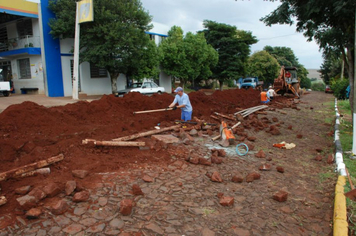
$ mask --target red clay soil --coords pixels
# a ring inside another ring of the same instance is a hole
[[[132,115],[134,111],[139,111],[166,108],[173,100],[172,95],[166,94],[149,96],[145,96],[138,93],[130,93],[122,97],[116,97],[112,95],[104,96],[99,100],[88,102],[79,102],[62,106],[47,108],[31,102],[27,102],[9,107],[0,114],[0,173],[55,156],[59,154],[64,154],[64,160],[51,166],[51,174],[46,176],[41,175],[19,179],[11,179],[0,182],[1,188],[1,194],[6,196],[9,202],[0,208],[0,216],[11,213],[18,207],[14,190],[25,185],[30,185],[34,186],[51,182],[55,182],[63,186],[66,182],[73,179],[72,170],[87,170],[91,173],[118,171],[122,169],[147,167],[152,165],[159,166],[166,166],[171,162],[170,153],[165,150],[152,154],[151,150],[140,150],[136,147],[93,147],[89,145],[82,145],[83,139],[109,140],[133,134],[150,130],[159,123],[161,127],[174,126],[174,121],[180,119],[180,110]],[[200,92],[191,92],[189,96],[194,109],[193,116],[211,123],[218,123],[209,116],[215,112],[226,114],[232,114],[239,110],[260,105],[259,92],[251,89],[247,90],[231,89],[233,90],[217,91],[210,95]],[[274,106],[286,106],[290,100],[283,97],[279,97],[273,102]],[[90,176],[80,183],[87,186],[96,181]],[[143,140],[149,142],[149,138],[140,138]]]

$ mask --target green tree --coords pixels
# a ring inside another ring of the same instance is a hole
[[[206,41],[203,34],[199,33],[195,34],[188,32],[185,37],[181,28],[177,26],[173,26],[168,33],[169,37],[160,44],[159,51],[161,67],[164,72],[180,79],[183,85],[188,81],[194,82],[198,77],[207,77],[212,76],[211,67],[215,66],[218,61],[218,54]]]
[[[292,49],[287,47],[277,47],[265,46],[264,49],[265,50],[277,59],[278,63],[282,66],[282,65],[287,66],[293,66],[297,68],[298,74],[298,78],[305,81],[307,78],[308,71],[306,70],[304,66],[300,64]]]
[[[303,32],[306,37],[310,40],[314,39],[324,51],[333,50],[338,50],[342,53],[349,76],[351,90],[354,91],[354,82],[355,78],[354,71],[355,51],[354,43],[355,37],[355,17],[356,1],[352,0],[311,0],[307,1],[303,0],[283,0],[281,5],[271,13],[265,17],[260,19],[268,26],[275,24],[287,24],[292,25],[295,18],[296,20],[296,28],[298,32]],[[351,106],[353,109],[353,92],[351,92],[350,95]]]
[[[263,80],[265,85],[273,84],[274,83],[274,79],[278,77],[280,66],[277,60],[277,59],[268,53],[267,51],[263,50],[264,51],[259,51],[252,54],[248,60],[248,75],[253,77],[257,76],[261,82]]]
[[[144,9],[140,1],[136,0],[127,1],[125,0],[96,0],[94,3],[94,21],[82,24],[80,30],[80,62],[87,61],[107,70],[110,74],[113,94],[117,91],[116,81],[120,73],[134,77],[149,77],[157,73],[158,62],[156,45],[150,41],[149,36],[144,32],[152,29],[151,20],[151,16]],[[50,20],[51,33],[54,38],[73,38],[75,26],[75,12],[76,6],[74,0],[58,0],[50,2],[49,6],[56,16],[56,18]]]
[[[311,84],[312,84],[310,79],[308,78],[304,78],[302,79],[301,79],[300,83],[300,87],[303,88],[309,89],[311,88]]]
[[[213,73],[213,78],[219,80],[220,84],[220,89],[222,89],[224,81],[231,79],[236,79],[240,77],[245,74],[246,63],[250,53],[250,45],[257,43],[256,37],[250,32],[239,30],[234,26],[207,20],[205,20],[203,24],[205,29],[200,32],[203,32],[208,43],[218,52],[219,56],[219,61],[215,68],[212,69]]]

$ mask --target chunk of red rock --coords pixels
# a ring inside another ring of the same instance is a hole
[[[323,157],[321,155],[317,155],[315,158],[316,161],[321,161]]]
[[[65,200],[61,199],[57,201],[53,203],[53,204],[50,208],[51,213],[55,215],[60,215],[64,213],[68,210],[69,206]]]
[[[264,151],[262,150],[260,150],[256,155],[255,153],[255,157],[260,158],[266,158],[266,155]]]
[[[196,165],[199,164],[199,157],[195,155],[192,155],[189,160],[189,162]]]
[[[133,200],[129,199],[123,199],[120,203],[120,212],[122,215],[127,216],[131,214],[133,206]]]
[[[344,194],[345,196],[354,201],[356,201],[356,188]]]
[[[220,200],[221,197],[223,197],[224,193],[220,192],[219,193],[218,191],[217,196]]]
[[[211,157],[211,163],[220,164],[223,162],[223,159],[214,155],[212,156]]]
[[[142,177],[143,181],[148,182],[152,182],[155,180],[153,178],[147,175],[145,175],[144,177],[143,175],[143,179]]]
[[[281,134],[279,130],[275,125],[271,125],[270,128],[270,133],[273,135],[277,135]]]
[[[248,146],[248,150],[250,151],[254,150],[255,147],[256,146],[249,142],[244,143]]]
[[[65,187],[65,192],[67,196],[71,195],[74,191],[76,188],[76,181],[67,181]]]
[[[280,166],[277,166],[276,168],[278,172],[283,173],[284,173],[284,168]]]
[[[333,154],[329,154],[328,156],[327,163],[329,164],[333,164],[334,162],[334,158]]]
[[[234,198],[232,197],[224,196],[220,198],[220,204],[223,206],[232,206],[234,203]]]
[[[139,186],[140,185],[134,184],[132,187],[132,191],[134,195],[144,195],[144,194]]]
[[[37,187],[35,188],[28,193],[29,196],[34,196],[37,200],[38,201],[39,201],[45,198],[46,197],[46,193],[42,190],[39,188]]]
[[[303,138],[303,135],[301,134],[297,134],[296,138],[297,137],[299,139]]]
[[[287,129],[292,130],[292,125],[289,125],[287,128]]]
[[[277,192],[273,195],[273,199],[279,202],[284,202],[286,201],[288,197],[288,193],[285,191],[282,190]]]
[[[72,173],[73,176],[78,178],[83,179],[88,175],[88,171],[84,170],[73,170]]]
[[[264,164],[260,166],[259,169],[259,170],[264,171],[269,171],[271,169],[271,165],[269,164]]]
[[[242,183],[243,181],[243,177],[240,175],[234,175],[231,180],[233,182],[238,183]]]
[[[256,172],[251,172],[253,173],[249,173],[246,177],[246,182],[253,182],[255,180],[260,179],[261,174],[260,176],[260,174]]]
[[[278,122],[278,118],[274,117],[272,119],[273,122]]]
[[[52,182],[53,183],[50,183],[44,187],[43,186],[43,191],[46,193],[47,197],[53,197],[60,193],[61,191],[61,190],[57,184]]]
[[[16,199],[16,200],[22,209],[27,210],[28,210],[35,207],[38,201],[36,197],[28,195],[26,195],[21,197],[20,197]]]
[[[203,157],[201,157],[197,160],[199,160],[199,164],[204,165],[210,166],[211,165],[211,161],[210,161]]]
[[[217,149],[218,155],[218,156],[223,157],[227,156],[226,155],[226,151],[223,149]]]
[[[256,139],[256,137],[247,137],[247,140],[251,141],[255,141]]]
[[[42,210],[39,208],[31,208],[26,214],[26,218],[29,219],[35,219],[40,218],[38,217],[42,214]]]
[[[15,193],[19,195],[25,195],[31,190],[31,186],[22,186],[24,187],[20,187],[15,189]]]
[[[215,182],[219,182],[219,183],[223,182],[223,181],[219,173],[215,171],[215,173],[214,171],[211,177],[211,181]]]
[[[88,191],[83,191],[75,193],[72,199],[73,202],[84,202],[88,200],[90,195]]]

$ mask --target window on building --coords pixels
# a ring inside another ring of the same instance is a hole
[[[100,68],[95,65],[91,63],[90,64],[90,70],[91,78],[104,78],[108,77],[107,72],[107,70],[103,68]]]
[[[24,59],[19,59],[18,61],[19,71],[20,79],[30,79],[31,77],[30,58],[26,58]]]
[[[155,35],[149,34],[150,38],[150,40],[155,41]]]
[[[32,25],[32,21],[31,19],[27,19],[25,20],[21,20],[17,21],[16,27],[17,26],[18,37],[21,38],[26,38],[28,36],[32,36],[33,34]]]

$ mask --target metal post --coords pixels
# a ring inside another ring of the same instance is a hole
[[[79,72],[79,42],[80,34],[79,15],[78,2],[76,2],[76,16],[75,31],[75,35],[74,54],[74,58],[73,73],[72,88],[73,86],[72,93],[72,99],[76,99],[75,100],[79,99],[78,96]]]

